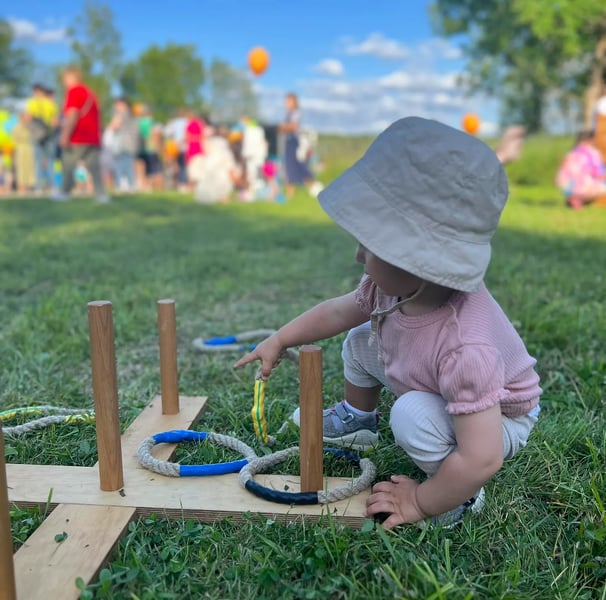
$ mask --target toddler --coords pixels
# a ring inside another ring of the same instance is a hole
[[[556,177],[556,183],[565,196],[568,206],[574,210],[579,210],[586,204],[590,203],[600,196],[606,195],[606,168],[603,162],[600,152],[595,145],[593,131],[582,131],[578,136],[574,149],[567,153],[560,165]]]
[[[367,502],[367,517],[388,515],[383,525],[388,528],[433,517],[433,522],[448,525],[458,522],[466,511],[476,512],[482,506],[483,486],[525,443],[538,417],[541,390],[534,364],[517,332],[482,282],[491,253],[490,243],[509,192],[505,174],[496,154],[478,139],[434,121],[413,117],[396,121],[375,140],[363,157],[322,192],[318,198],[325,211],[358,241],[356,257],[366,270],[357,289],[343,296],[329,299],[294,319],[236,363],[238,367],[255,360],[262,361],[262,377],[267,378],[286,348],[327,338],[349,330],[343,349],[345,383],[344,400],[323,412],[323,441],[362,450],[378,443],[376,407],[381,389],[387,386],[397,397],[391,408],[390,425],[396,442],[428,476],[422,484],[400,474],[375,485]],[[298,408],[292,419],[299,424]]]

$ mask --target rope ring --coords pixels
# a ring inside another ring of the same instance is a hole
[[[143,440],[138,449],[137,456],[140,463],[143,467],[159,474],[172,477],[212,476],[238,472],[257,456],[254,450],[243,442],[234,437],[210,432],[201,432],[189,430],[174,430],[156,434]],[[240,460],[215,464],[195,465],[187,465],[156,459],[152,454],[152,449],[156,444],[189,442],[190,441],[206,441],[235,450],[245,457]]]
[[[272,329],[257,329],[236,334],[211,338],[207,339],[201,338],[194,339],[192,344],[196,350],[207,353],[252,351],[256,347],[256,343],[243,343],[261,339],[265,339],[276,332]]]
[[[39,418],[18,425],[10,426],[3,426],[3,433],[7,436],[11,436],[15,437],[42,428],[57,424],[66,423],[70,424],[77,423],[89,423],[94,422],[95,418],[93,409],[78,409],[43,405],[41,406],[20,407],[11,409],[0,412],[0,422],[24,415],[44,415]]]
[[[376,467],[370,460],[344,450],[333,448],[325,448],[324,453],[349,460],[362,471],[360,475],[338,488],[313,492],[288,492],[271,489],[260,484],[254,480],[254,475],[262,472],[275,465],[283,462],[299,451],[299,447],[295,446],[266,456],[254,458],[241,470],[238,477],[240,485],[255,495],[265,500],[281,504],[302,505],[328,504],[354,496],[370,486],[376,477]]]

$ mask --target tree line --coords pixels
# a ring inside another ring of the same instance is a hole
[[[216,121],[233,122],[245,114],[252,117],[258,116],[258,103],[251,82],[245,71],[235,67],[220,58],[213,59],[208,66],[199,55],[194,45],[169,42],[162,46],[154,44],[145,49],[133,60],[124,61],[122,35],[116,26],[113,12],[108,5],[88,1],[68,29],[67,34],[70,51],[70,64],[77,65],[82,71],[85,81],[97,93],[105,115],[110,115],[112,97],[122,95],[135,102],[142,102],[149,105],[157,119],[164,121],[171,117],[178,108],[191,108],[201,113],[208,114]],[[0,19],[0,98],[18,98],[28,95],[37,67],[30,53],[16,42],[10,23]],[[62,65],[54,65],[52,77],[58,86],[58,78]]]
[[[466,76],[470,89],[482,91],[501,99],[502,124],[523,123],[531,133],[543,128],[546,110],[552,104],[556,104],[564,115],[580,105],[584,127],[591,127],[594,103],[603,91],[606,78],[606,1],[596,0],[434,0],[430,9],[434,28],[440,35],[463,39],[463,50],[467,59]]]

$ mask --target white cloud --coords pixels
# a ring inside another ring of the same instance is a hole
[[[496,137],[499,132],[499,126],[497,123],[489,121],[480,121],[479,135],[489,137]]]
[[[366,55],[390,61],[402,61],[413,57],[418,62],[423,62],[439,60],[452,61],[462,58],[462,50],[445,38],[430,38],[410,47],[397,39],[388,38],[378,31],[368,35],[364,40],[356,42],[350,38],[342,39],[343,50],[346,55],[355,56]]]
[[[67,29],[64,27],[55,27],[41,28],[31,21],[25,19],[13,18],[8,18],[7,20],[12,29],[16,39],[37,43],[57,43],[66,41],[67,37]]]
[[[345,40],[344,47],[344,52],[349,55],[353,56],[360,55],[367,55],[372,56],[386,60],[400,60],[408,58],[411,54],[410,49],[404,44],[394,39],[388,38],[381,33],[376,32],[368,35],[366,39],[357,43],[350,40]]]
[[[335,77],[339,77],[343,76],[344,72],[344,68],[342,62],[336,59],[328,58],[321,61],[314,67],[314,71],[322,75],[326,75]]]
[[[327,98],[321,98],[305,96],[301,98],[301,106],[303,110],[312,112],[334,114],[352,114],[356,111],[355,106],[352,102],[349,102]]]
[[[409,87],[384,88],[377,78],[349,81],[345,84],[350,92],[346,95],[342,94],[344,82],[321,79],[301,80],[297,86],[300,99],[304,124],[323,132],[358,134],[376,134],[392,122],[402,117],[415,115],[439,120],[455,127],[460,127],[461,118],[471,104],[464,89],[445,87],[445,83],[452,80],[433,74],[419,73],[417,78],[412,72],[407,81]],[[283,99],[286,90],[266,89],[259,87],[258,91],[264,119],[270,122],[279,122],[284,116]]]
[[[443,38],[430,38],[430,39],[420,43],[415,49],[415,55],[419,54],[431,57],[435,60],[448,60],[450,61],[460,59],[462,56],[462,52],[460,47],[453,45],[450,41]]]
[[[413,90],[417,89],[446,90],[452,90],[458,88],[458,73],[452,73],[442,74],[420,71],[415,72],[407,70],[398,70],[380,78],[378,82],[381,87],[388,89],[402,89]]]

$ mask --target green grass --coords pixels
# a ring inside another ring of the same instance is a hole
[[[537,167],[538,185],[515,186],[496,238],[487,283],[535,355],[545,391],[541,418],[527,449],[509,462],[487,487],[486,511],[454,530],[421,531],[411,526],[390,533],[369,524],[361,530],[347,529],[328,519],[320,525],[284,525],[249,515],[243,525],[226,521],[210,526],[189,521],[169,522],[154,517],[134,522],[97,582],[83,592],[83,598],[125,599],[238,598],[427,598],[578,599],[606,598],[606,488],[606,422],[603,399],[606,386],[604,280],[606,209],[592,208],[575,214],[565,209],[545,170],[554,166]],[[275,327],[317,301],[353,288],[361,272],[353,260],[354,241],[330,223],[313,200],[300,193],[288,205],[247,204],[203,208],[180,196],[132,197],[99,207],[86,200],[54,205],[44,200],[9,200],[0,202],[0,357],[0,408],[50,403],[77,407],[91,404],[86,302],[95,299],[113,300],[122,423],[125,428],[159,388],[154,300],[163,297],[177,298],[181,393],[188,395],[209,394],[210,404],[202,428],[232,434],[256,446],[250,417],[253,368],[232,371],[233,356],[200,356],[191,347],[191,339],[260,327]],[[59,425],[7,443],[7,461],[86,465],[95,463],[94,425]],[[284,363],[267,386],[269,428],[275,432],[297,404],[296,368]],[[381,447],[373,456],[382,479],[395,472],[418,475],[412,464],[400,454],[383,418]],[[341,397],[340,339],[325,341],[325,403]],[[363,139],[340,149],[336,140],[325,155],[327,180],[363,151]],[[43,519],[45,511],[13,510],[12,519],[15,547],[19,546]],[[180,459],[190,462],[222,460],[233,456],[220,448],[203,445],[180,450]],[[285,448],[296,442],[296,432],[289,431],[279,443]],[[282,472],[296,472],[296,460],[282,466]],[[385,394],[381,411],[387,413],[391,397]]]

